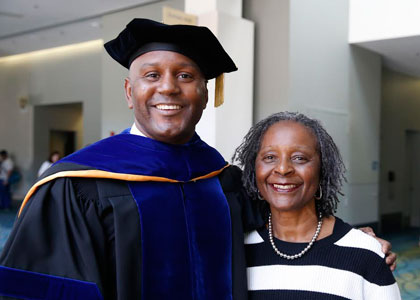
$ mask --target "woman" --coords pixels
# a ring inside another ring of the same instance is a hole
[[[251,197],[259,201],[267,220],[267,226],[249,234],[245,237],[247,263],[249,299],[400,299],[399,290],[391,271],[386,264],[380,245],[375,239],[355,229],[333,215],[336,210],[345,169],[337,147],[332,139],[319,122],[297,113],[283,112],[271,116],[255,125],[246,136],[243,143],[236,151],[234,157],[244,169],[243,179],[246,190]]]
[[[50,153],[48,160],[44,161],[41,166],[38,172],[38,177],[39,177],[51,166],[60,159],[60,154],[58,151],[54,151]]]
[[[9,209],[12,201],[10,189],[10,183],[11,185],[10,179],[14,169],[14,164],[8,154],[7,150],[1,150],[0,153],[0,209]]]

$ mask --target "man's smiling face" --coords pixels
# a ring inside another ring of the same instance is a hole
[[[128,105],[130,109],[134,109],[135,121],[137,128],[148,137],[163,142],[174,144],[182,144],[188,142],[194,134],[196,125],[200,119],[208,100],[207,82],[198,66],[189,58],[179,53],[168,51],[152,51],[137,57],[131,64],[128,77],[125,81],[125,92]]]

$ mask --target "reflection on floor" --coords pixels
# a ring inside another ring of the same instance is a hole
[[[419,239],[420,229],[408,231],[402,234],[395,234],[384,237],[391,242],[393,246],[393,251],[398,254],[397,269],[394,273],[400,288],[402,297],[403,300],[420,300],[420,254]],[[11,230],[16,214],[16,208],[9,211],[0,211],[0,253],[3,248],[5,242]]]
[[[1,252],[13,225],[15,218],[17,210],[15,209],[11,209],[9,210],[5,210],[7,211],[0,210],[0,252]]]
[[[394,274],[400,288],[401,294],[403,300],[420,300],[420,250],[419,241],[420,229],[413,229],[401,234],[395,234],[384,237],[393,243],[393,251],[397,253],[398,257],[397,262],[397,268]]]

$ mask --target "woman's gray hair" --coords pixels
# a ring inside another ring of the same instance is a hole
[[[292,112],[281,112],[272,115],[259,122],[251,128],[245,137],[242,143],[236,150],[232,158],[233,163],[238,163],[243,169],[242,181],[247,193],[253,200],[260,201],[263,214],[265,218],[268,216],[269,208],[267,202],[258,200],[258,190],[256,182],[255,167],[255,163],[257,155],[260,149],[262,139],[266,131],[274,124],[283,121],[292,121],[303,125],[310,130],[316,136],[321,165],[320,170],[320,185],[322,189],[322,198],[317,200],[317,209],[325,216],[330,216],[336,211],[339,200],[338,196],[343,195],[341,191],[342,184],[346,180],[344,174],[346,170],[339,151],[332,138],[323,127],[318,120],[312,119],[300,113]]]

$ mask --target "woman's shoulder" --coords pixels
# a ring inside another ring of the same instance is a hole
[[[338,230],[347,232],[333,244],[337,245],[336,246],[356,248],[361,249],[372,252],[376,254],[382,258],[384,258],[384,254],[381,248],[381,244],[374,238],[353,227],[349,224],[336,217],[336,226]]]
[[[257,230],[255,230],[245,233],[244,237],[244,241],[245,245],[256,244],[263,243],[264,241],[264,240],[260,234],[261,233]]]

